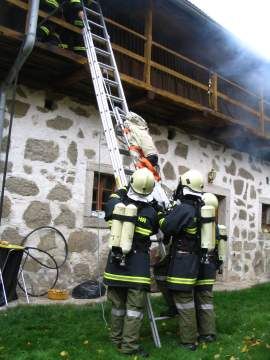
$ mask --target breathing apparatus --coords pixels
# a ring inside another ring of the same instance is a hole
[[[126,205],[122,202],[115,205],[112,215],[112,222],[109,240],[109,247],[111,251],[111,261],[117,261],[121,266],[125,266],[126,262],[126,255],[131,252],[136,222],[137,221],[138,205],[137,206],[133,203]],[[155,182],[153,174],[145,168],[137,170],[132,174],[129,185],[136,197],[137,201],[145,202],[147,198],[152,192],[155,185]]]

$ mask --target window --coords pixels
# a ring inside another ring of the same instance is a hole
[[[261,226],[262,232],[266,233],[270,233],[270,205],[268,204],[262,203],[262,211],[261,222]]]
[[[104,206],[110,195],[115,189],[115,183],[113,170],[111,165],[103,164],[99,164],[89,161],[87,164],[86,174],[85,189],[84,218],[84,226],[94,228],[108,228],[108,224],[104,220]]]
[[[105,209],[105,204],[108,200],[111,194],[115,189],[115,180],[113,175],[109,174],[94,172],[94,184],[93,188],[92,205],[92,212],[100,211],[104,211]]]

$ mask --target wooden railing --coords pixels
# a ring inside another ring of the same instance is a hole
[[[139,33],[109,18],[105,18],[122,79],[133,84],[156,93],[189,108],[210,112],[219,117],[244,126],[250,129],[255,133],[270,138],[270,103],[265,100],[261,94],[257,94],[223,77],[200,64],[167,47],[160,44],[152,39],[152,11],[151,7],[146,15],[145,34]],[[56,17],[50,17],[51,21],[73,32],[79,32],[79,29]],[[17,0],[5,0],[10,4],[14,5],[24,10],[28,8],[27,3]],[[40,10],[39,14],[42,19],[48,15]]]

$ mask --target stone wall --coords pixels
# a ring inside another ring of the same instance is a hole
[[[22,87],[18,88],[5,194],[4,213],[1,229],[1,238],[18,243],[33,229],[47,225],[56,226],[68,240],[69,250],[68,263],[60,270],[60,286],[71,287],[87,278],[96,278],[99,273],[97,266],[97,251],[100,256],[100,271],[102,272],[106,258],[108,230],[85,227],[84,217],[86,201],[87,185],[87,166],[88,162],[106,164],[110,162],[97,110],[92,106],[84,106],[71,99],[54,96],[55,103],[52,111],[44,108],[45,94]],[[150,123],[151,131],[160,155],[161,170],[166,186],[172,189],[176,186],[179,175],[190,168],[200,169],[207,179],[207,174],[213,167],[217,173],[214,184],[208,188],[226,197],[226,222],[229,227],[229,259],[227,265],[226,280],[258,279],[270,273],[270,244],[269,235],[260,232],[260,198],[270,198],[270,191],[265,178],[270,175],[270,164],[256,161],[244,153],[240,153],[216,143],[185,133],[179,129],[169,129]],[[7,130],[11,102],[8,102],[5,125]],[[62,244],[58,242],[54,251],[60,257]],[[45,238],[34,244],[44,247],[49,240]],[[5,136],[2,145],[1,169],[3,169],[3,150],[7,141]],[[168,140],[168,130],[171,134],[175,135],[173,139]]]

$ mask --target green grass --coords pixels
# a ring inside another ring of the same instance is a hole
[[[79,306],[59,305],[39,306],[21,306],[0,312],[0,360],[83,360],[102,359],[106,360],[123,359],[128,358],[118,353],[110,343],[108,332],[104,325],[100,305],[92,306]],[[178,327],[176,319],[168,320],[158,325],[163,346],[162,349],[156,349],[153,344],[148,322],[145,318],[142,330],[142,342],[144,346],[150,353],[152,359],[184,359],[194,360],[223,359],[232,360],[241,359],[270,360],[270,284],[265,284],[241,291],[215,293],[215,303],[217,318],[218,339],[215,343],[208,345],[202,344],[195,353],[178,348]],[[163,307],[163,301],[158,298],[153,301],[155,310],[158,314]],[[106,317],[109,318],[109,305],[105,306]],[[138,360],[133,355],[132,360]]]

